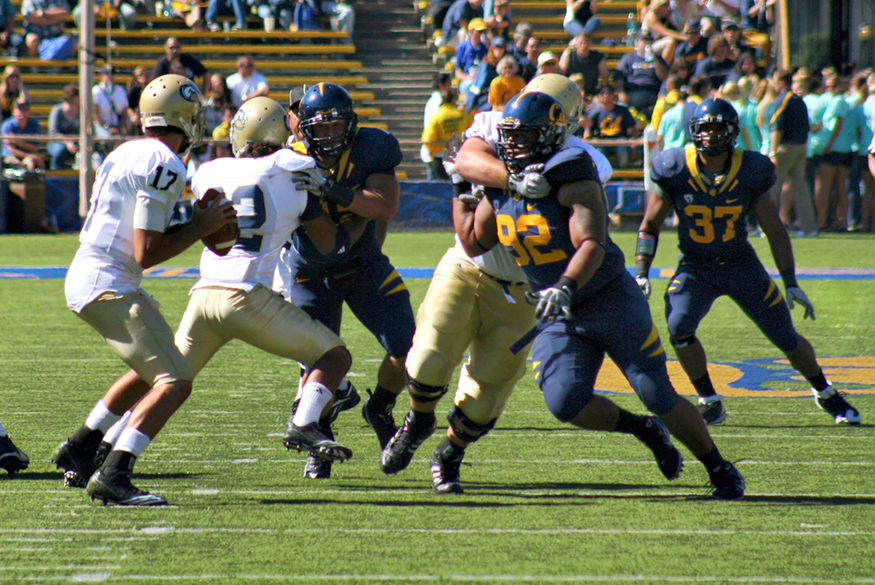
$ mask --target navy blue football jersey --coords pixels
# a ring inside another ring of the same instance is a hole
[[[663,197],[672,202],[678,217],[679,248],[683,254],[706,260],[731,257],[741,249],[749,247],[745,219],[753,205],[768,194],[776,179],[774,164],[767,157],[752,151],[736,150],[731,155],[731,161],[725,174],[714,175],[700,171],[697,164],[697,152],[693,146],[662,151],[654,158],[651,170],[651,179],[660,187]]]
[[[363,127],[358,130],[351,147],[342,154],[331,177],[340,184],[355,189],[362,189],[367,178],[370,174],[380,174],[395,175],[395,168],[402,160],[402,153],[397,139],[390,133],[380,129]],[[312,243],[302,226],[292,235],[293,249],[311,266],[326,266],[325,260]],[[344,256],[344,261],[353,255],[362,253],[369,248],[379,250],[380,246],[376,238],[376,227],[374,221],[370,221],[363,235],[351,249],[351,253]],[[348,210],[328,201],[323,201],[323,208],[336,224],[341,225],[355,215]]]
[[[495,213],[500,244],[506,247],[522,269],[535,292],[554,285],[563,274],[576,249],[572,243],[569,231],[569,220],[573,209],[561,205],[557,199],[558,188],[565,183],[581,180],[599,181],[597,170],[588,153],[579,147],[560,150],[546,164],[543,173],[553,187],[549,196],[539,199],[526,199],[506,190],[491,188],[486,191]],[[575,294],[575,302],[586,298],[605,284],[625,271],[622,251],[607,237],[604,261],[594,276]],[[607,227],[608,219],[605,213],[604,221]]]

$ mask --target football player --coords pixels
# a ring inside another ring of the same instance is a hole
[[[190,301],[175,337],[175,343],[189,363],[195,376],[225,343],[233,339],[239,339],[268,352],[306,364],[311,368],[305,380],[302,401],[284,436],[284,442],[289,449],[308,450],[315,457],[344,461],[352,455],[350,450],[322,434],[316,425],[328,408],[335,390],[351,364],[351,356],[339,337],[295,306],[284,301],[269,289],[282,246],[291,232],[303,224],[315,246],[327,256],[347,247],[350,236],[346,226],[336,226],[322,211],[321,203],[307,192],[292,188],[294,173],[313,166],[313,160],[283,147],[291,133],[283,105],[265,97],[249,99],[238,111],[230,128],[231,150],[236,158],[218,160],[203,164],[192,179],[192,188],[199,200],[212,190],[219,190],[239,208],[239,235],[230,252],[221,256],[205,247],[200,260],[200,278],[192,288]],[[116,385],[141,388],[145,383],[132,371]],[[358,232],[364,231],[364,222],[360,222]]]
[[[94,469],[79,464],[91,460],[105,431],[138,401],[130,420],[102,467],[89,480],[88,490],[92,497],[125,505],[164,505],[165,499],[142,491],[131,484],[132,469],[136,460],[191,391],[193,375],[190,365],[173,342],[173,333],[158,309],[158,303],[140,287],[143,270],[176,256],[197,241],[237,219],[231,202],[200,209],[196,205],[190,221],[178,227],[167,229],[185,182],[186,169],[180,157],[199,144],[202,137],[204,115],[201,94],[196,85],[185,77],[171,74],[156,78],[143,89],[139,104],[144,138],[126,142],[110,153],[96,174],[89,212],[80,235],[80,246],[69,269],[64,287],[68,306],[103,337],[120,358],[146,382],[141,393],[114,392],[115,385],[92,410],[85,423],[72,437],[64,441],[52,457],[57,466],[85,475]]]
[[[498,125],[498,139],[495,152],[484,140],[466,140],[456,159],[457,171],[466,179],[486,186],[486,197],[478,204],[470,230],[460,238],[468,254],[477,255],[500,244],[518,261],[532,288],[539,331],[532,348],[536,376],[549,408],[556,418],[582,428],[633,434],[653,451],[662,474],[671,481],[682,471],[682,457],[670,440],[668,429],[706,466],[717,499],[740,499],[744,493],[744,479],[734,466],[722,457],[695,407],[676,393],[668,378],[664,352],[646,302],[624,266],[623,254],[608,236],[608,219],[604,193],[591,158],[584,149],[560,150],[565,118],[559,102],[542,92],[523,92],[510,100]],[[594,394],[594,384],[606,351],[622,370],[641,400],[655,416],[638,416],[619,407],[607,397]],[[507,178],[530,169],[536,164],[549,185],[547,192],[528,193]]]
[[[388,223],[398,211],[400,190],[394,171],[402,157],[398,141],[389,133],[379,129],[358,127],[353,101],[345,89],[333,83],[319,83],[307,89],[298,106],[299,131],[306,139],[292,146],[300,153],[310,154],[317,166],[299,175],[298,186],[319,196],[327,213],[337,225],[365,220],[367,226],[360,238],[351,238],[346,253],[330,258],[316,249],[307,233],[301,229],[295,231],[281,258],[275,286],[286,298],[337,333],[340,329],[344,301],[387,352],[379,368],[376,389],[363,407],[364,419],[373,427],[382,450],[397,428],[392,413],[396,398],[406,384],[404,361],[412,342],[415,324],[407,287],[381,249]],[[305,467],[305,478],[330,478],[330,461],[311,457]],[[322,432],[331,437],[330,417],[322,421]],[[358,400],[356,395],[347,399],[350,407]]]
[[[4,469],[11,474],[27,468],[29,464],[29,458],[22,450],[15,446],[1,422],[0,424],[0,468]]]
[[[524,274],[509,253],[500,245],[473,258],[466,253],[457,235],[455,244],[442,258],[417,313],[417,325],[412,348],[406,362],[411,410],[381,456],[381,467],[385,473],[397,473],[408,466],[415,452],[436,426],[435,410],[439,399],[446,392],[454,369],[462,361],[463,353],[470,345],[470,356],[462,367],[445,437],[430,459],[435,493],[463,493],[459,470],[467,447],[490,431],[496,423],[516,383],[524,375],[528,346],[514,354],[509,347],[535,324],[534,307],[525,301],[525,292],[530,290]],[[581,95],[577,86],[566,77],[558,74],[546,74],[537,77],[527,85],[527,90],[545,92],[556,97],[569,117],[577,122],[581,106]],[[464,234],[478,200],[475,192],[482,196],[482,188],[472,192],[471,185],[449,169],[454,181],[453,218],[457,230]],[[501,111],[479,113],[465,135],[495,144]],[[596,150],[572,135],[574,129],[569,127],[564,148],[585,148],[597,162],[600,180],[605,183],[613,173],[607,159]],[[535,173],[529,173],[527,188],[531,190],[547,187],[546,181]],[[448,168],[452,166],[453,147],[445,155]],[[524,185],[523,174],[509,179]]]
[[[683,368],[698,393],[699,410],[707,424],[721,424],[727,416],[725,408],[710,379],[705,351],[695,333],[716,298],[726,295],[733,299],[811,384],[817,405],[831,415],[837,424],[860,424],[860,415],[825,378],[810,343],[794,330],[790,312],[796,302],[805,307],[804,318],[815,318],[814,307],[796,281],[794,258],[790,239],[769,196],[769,191],[776,179],[775,167],[768,158],[755,152],[734,149],[739,130],[739,119],[732,105],[721,99],[707,99],[696,108],[689,126],[694,145],[662,152],[654,160],[650,174],[657,191],[649,198],[639,231],[636,253],[636,280],[647,298],[652,290],[648,277],[663,222],[672,209],[676,211],[681,259],[665,293],[667,320],[671,343]],[[747,240],[746,218],[751,213],[767,237],[775,263],[785,285],[786,301]]]

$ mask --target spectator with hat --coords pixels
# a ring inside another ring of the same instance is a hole
[[[635,109],[640,114],[649,118],[657,101],[662,82],[667,78],[669,68],[662,56],[653,52],[652,47],[653,38],[648,32],[640,32],[636,42],[635,50],[627,53],[622,57],[616,70],[617,80],[620,84],[620,101]]]
[[[547,73],[562,73],[559,63],[559,58],[551,51],[544,51],[539,54],[538,61],[538,67],[536,71],[535,77]]]
[[[443,21],[441,39],[435,43],[439,46],[444,45],[452,47],[457,47],[464,39],[464,33],[468,28],[470,21],[475,18],[483,20],[484,16],[482,5],[483,0],[455,0],[448,10]]]
[[[483,31],[488,29],[482,18],[473,18],[467,25],[468,37],[458,45],[455,55],[455,77],[459,82],[460,95],[465,96],[480,64],[489,51],[488,45],[483,42]]]
[[[559,60],[559,66],[562,73],[567,76],[577,73],[583,74],[584,80],[584,91],[587,96],[591,97],[596,94],[596,89],[601,81],[606,82],[610,74],[605,55],[601,52],[592,48],[592,41],[591,34],[584,31],[575,36],[568,47],[562,54]]]
[[[471,83],[466,101],[466,111],[472,114],[489,109],[489,104],[488,100],[490,84],[498,75],[498,64],[507,53],[504,37],[496,37],[492,41],[487,54],[478,68],[477,73]]]
[[[533,37],[534,33],[532,25],[526,22],[521,22],[515,27],[512,42],[508,44],[508,52],[510,53],[520,61],[526,56],[529,40]]]
[[[729,46],[729,52],[728,57],[733,61],[737,61],[741,54],[747,52],[754,54],[753,50],[745,41],[742,36],[741,30],[738,24],[733,19],[724,19],[722,24],[721,31]]]
[[[708,39],[702,35],[700,21],[697,19],[690,19],[684,26],[683,30],[687,40],[676,43],[668,43],[662,53],[663,57],[669,65],[673,64],[674,60],[680,58],[685,60],[690,70],[693,71],[697,63],[708,56]]]
[[[125,134],[127,130],[127,124],[131,117],[126,89],[122,86],[114,83],[114,68],[110,65],[105,65],[99,69],[100,81],[92,89],[93,115],[95,127],[95,137],[104,138]]]

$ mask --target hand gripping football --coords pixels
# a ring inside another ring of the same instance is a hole
[[[220,256],[224,256],[228,254],[233,246],[236,242],[239,234],[238,225],[234,223],[232,224],[227,224],[212,234],[202,239],[204,245],[214,253]],[[215,202],[221,202],[225,201],[224,195],[221,191],[214,189],[208,189],[204,196],[195,203],[202,208],[207,208]]]

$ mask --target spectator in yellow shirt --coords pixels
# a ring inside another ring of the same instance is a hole
[[[472,117],[456,105],[457,95],[456,90],[452,88],[442,90],[442,102],[437,112],[430,117],[424,128],[422,135],[422,141],[429,150],[433,159],[428,163],[427,180],[450,180],[442,165],[442,157],[447,141],[451,139],[454,132],[460,136],[472,124]]]
[[[491,81],[489,90],[488,101],[492,106],[492,111],[502,111],[509,99],[521,91],[525,87],[526,83],[525,79],[518,74],[519,66],[515,58],[512,55],[508,54],[500,59],[496,67],[499,75]]]

